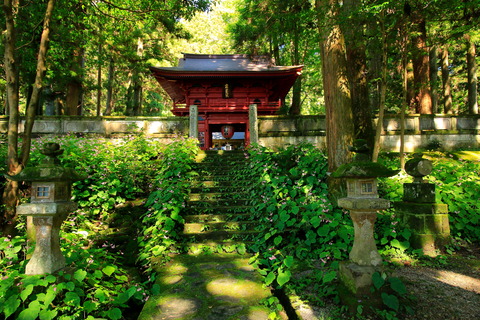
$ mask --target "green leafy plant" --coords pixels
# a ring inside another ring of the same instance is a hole
[[[328,263],[345,258],[353,237],[353,228],[349,218],[343,211],[333,207],[327,196],[326,171],[326,159],[323,153],[311,145],[304,144],[289,147],[276,153],[270,152],[260,146],[249,149],[250,171],[261,178],[251,191],[255,193],[258,200],[254,205],[251,213],[252,219],[262,222],[259,227],[260,236],[255,239],[255,243],[251,248],[256,254],[253,262],[258,266],[265,277],[265,284],[275,287],[281,287],[285,285],[291,280],[293,268],[301,261],[315,259]],[[327,274],[325,283],[335,279],[336,272]]]
[[[100,317],[113,320],[121,319],[124,310],[134,305],[138,306],[143,304],[148,295],[143,285],[131,278],[124,268],[117,263],[117,257],[103,248],[81,248],[81,235],[75,234],[64,234],[65,252],[68,267],[56,274],[40,275],[23,275],[25,262],[15,261],[14,255],[25,249],[19,242],[26,243],[25,239],[20,237],[14,239],[0,238],[0,241],[12,243],[1,251],[7,260],[7,266],[2,269],[0,284],[0,313],[7,319],[38,319],[42,320],[59,319],[94,319]]]
[[[372,289],[372,293],[379,293],[383,304],[388,310],[375,310],[376,313],[381,315],[385,319],[397,319],[398,315],[407,314],[413,314],[413,310],[411,306],[413,300],[412,296],[408,294],[406,287],[402,280],[396,277],[387,277],[386,273],[375,272],[372,276],[372,281],[373,285]]]
[[[178,140],[166,146],[161,153],[161,158],[156,169],[156,174],[153,184],[153,190],[150,194],[145,205],[149,209],[142,218],[142,227],[141,234],[138,239],[140,250],[139,260],[147,272],[152,271],[152,266],[156,263],[160,263],[167,257],[169,252],[176,250],[176,244],[180,241],[179,234],[184,221],[182,215],[182,211],[185,207],[189,189],[189,180],[191,176],[195,174],[192,170],[192,165],[198,150],[197,142],[193,139],[178,139]]]

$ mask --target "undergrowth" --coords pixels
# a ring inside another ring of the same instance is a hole
[[[43,156],[39,152],[44,142],[58,142],[65,151],[60,158],[62,166],[74,168],[77,172],[86,176],[85,180],[74,183],[73,198],[79,205],[79,210],[69,215],[62,228],[61,237],[61,247],[68,267],[54,274],[38,276],[24,274],[27,261],[27,254],[31,254],[31,245],[25,236],[25,226],[21,219],[18,225],[18,237],[0,237],[0,319],[69,319],[133,319],[148,297],[150,288],[148,280],[143,279],[135,269],[131,258],[136,255],[135,250],[121,242],[125,235],[117,236],[121,229],[131,233],[127,238],[135,238],[136,232],[135,225],[137,211],[130,209],[119,218],[117,213],[125,203],[146,196],[150,191],[150,183],[155,167],[155,162],[158,157],[159,145],[140,136],[132,136],[125,139],[113,140],[72,136],[44,137],[33,141],[30,166],[36,166]],[[130,219],[129,228],[124,228],[125,224],[118,219]],[[116,222],[120,225],[112,227]]]

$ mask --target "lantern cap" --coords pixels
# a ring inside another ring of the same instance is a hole
[[[86,177],[77,173],[74,169],[62,167],[58,158],[59,155],[63,154],[64,150],[60,148],[59,144],[55,143],[45,143],[43,148],[40,152],[47,156],[37,167],[28,167],[24,169],[17,175],[10,175],[6,174],[5,177],[10,180],[17,181],[67,181],[71,182],[85,179]]]
[[[349,163],[341,165],[336,171],[332,173],[332,177],[339,178],[365,178],[388,177],[392,176],[398,173],[400,171],[390,169],[379,163],[373,162],[369,159],[368,153],[369,149],[365,139],[359,139],[354,141],[353,146],[349,147],[349,150],[356,153],[353,161]]]

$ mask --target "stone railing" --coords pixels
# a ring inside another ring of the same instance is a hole
[[[189,125],[188,117],[76,117],[55,116],[51,117],[39,117],[35,122],[33,131],[35,135],[56,134],[96,134],[109,137],[142,132],[152,138],[169,140],[178,135],[188,135]],[[407,115],[405,121],[405,151],[410,152],[420,148],[436,145],[441,145],[444,149],[465,148],[480,148],[480,115]],[[258,118],[259,128],[259,140],[261,144],[273,148],[290,144],[297,144],[301,142],[309,142],[321,147],[325,147],[326,137],[326,127],[325,116],[262,116]],[[396,115],[387,115],[383,120],[382,149],[388,151],[398,151],[400,144],[400,118]],[[0,120],[0,133],[6,133],[8,117],[2,116]],[[23,121],[20,126],[20,130],[23,131]]]

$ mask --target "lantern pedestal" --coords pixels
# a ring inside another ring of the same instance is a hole
[[[349,261],[340,263],[340,279],[345,286],[351,293],[358,294],[368,293],[372,283],[372,276],[374,272],[381,271],[382,259],[377,249],[374,237],[374,226],[377,216],[377,211],[389,208],[389,201],[381,198],[343,198],[338,200],[339,206],[350,211],[350,216],[353,222],[354,228],[354,240],[352,249],[349,255]]]
[[[62,203],[33,203],[23,204],[16,208],[19,215],[32,216],[36,234],[36,242],[34,252],[26,267],[25,275],[34,275],[52,273],[65,267],[65,259],[60,249],[59,233],[62,224],[69,213],[77,209],[77,204],[73,202],[66,202]]]

